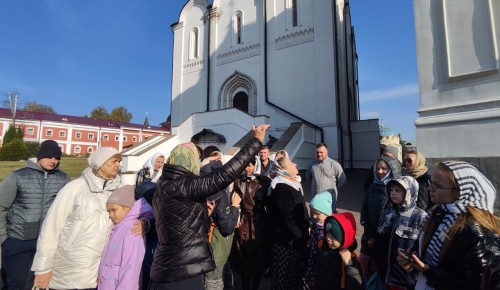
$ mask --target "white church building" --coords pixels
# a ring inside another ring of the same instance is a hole
[[[340,162],[344,168],[367,168],[379,154],[379,141],[378,120],[359,121],[359,111],[356,44],[347,0],[241,0],[223,1],[189,0],[180,12],[178,22],[171,25],[173,33],[173,53],[171,107],[170,123],[172,136],[159,137],[124,151],[124,167],[126,171],[137,171],[149,156],[158,151],[168,154],[179,143],[193,141],[208,154],[214,150],[218,150],[227,155],[232,156],[250,136],[249,131],[253,124],[270,123],[271,127],[266,138],[272,152],[282,149],[287,150],[300,169],[305,169],[314,158],[315,145],[321,141],[328,145],[330,156]]]

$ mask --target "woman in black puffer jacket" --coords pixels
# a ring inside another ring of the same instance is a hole
[[[221,168],[203,176],[198,176],[200,167],[197,150],[191,142],[179,145],[173,150],[164,167],[153,202],[154,213],[159,242],[154,257],[151,273],[152,282],[149,288],[151,290],[178,289],[204,289],[204,283],[203,274],[216,269],[207,239],[209,222],[206,203],[206,197],[225,188],[241,174],[247,164],[259,151],[267,129],[270,125],[262,125],[253,129],[254,137],[228,162]]]
[[[496,197],[496,192],[491,182],[478,170],[468,163],[460,161],[445,161],[437,164],[432,172],[431,181],[429,185],[431,201],[436,204],[431,217],[425,227],[421,237],[418,252],[414,252],[408,257],[400,252],[397,260],[400,266],[409,271],[418,272],[415,290],[462,290],[481,289],[481,284],[487,289],[499,289],[498,285],[491,284],[491,278],[498,277],[498,268],[492,266],[498,262],[499,250],[500,219],[492,213]]]

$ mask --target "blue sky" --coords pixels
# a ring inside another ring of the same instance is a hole
[[[6,91],[17,91],[20,96],[20,106],[31,100],[52,107],[59,113],[78,116],[89,114],[96,107],[103,106],[109,111],[118,106],[125,106],[133,115],[132,122],[143,123],[147,111],[150,124],[157,125],[165,120],[170,112],[170,98],[172,34],[170,27],[176,20],[186,0],[0,0],[0,92],[4,101]],[[395,133],[401,133],[404,140],[415,140],[415,122],[419,101],[413,11],[413,0],[383,0],[379,1],[351,0],[351,17],[355,29],[359,62],[360,107],[362,119],[378,118]]]

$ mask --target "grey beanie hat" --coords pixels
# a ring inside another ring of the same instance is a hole
[[[90,167],[97,170],[98,169],[104,164],[107,160],[116,155],[120,155],[119,151],[112,147],[101,147],[92,153],[88,158],[88,163]]]

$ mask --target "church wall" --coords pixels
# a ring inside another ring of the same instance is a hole
[[[207,62],[208,27],[205,22],[206,10],[203,5],[196,5],[192,7],[186,7],[185,17],[186,21],[181,22],[174,26],[174,37],[172,87],[172,126],[177,126],[194,112],[201,112],[206,111],[206,97],[199,96],[206,96],[207,88]],[[198,42],[197,57],[189,50],[192,49],[190,42],[191,35],[194,29],[198,29]]]
[[[291,1],[279,0],[257,1],[234,1],[214,0],[210,13],[202,5],[203,0],[192,0],[187,3],[195,5],[183,10],[178,24],[173,26],[174,36],[172,91],[172,123],[173,129],[194,113],[206,111],[206,95],[208,86],[210,110],[218,110],[232,106],[232,96],[239,91],[239,83],[233,86],[234,91],[224,91],[230,80],[241,78],[244,84],[242,90],[248,93],[253,89],[249,106],[251,114],[268,116],[271,123],[270,134],[278,139],[290,124],[299,120],[267,103],[265,97],[274,104],[308,121],[324,128],[325,143],[331,147],[332,157],[339,159],[339,132],[337,98],[346,98],[346,85],[339,87],[339,96],[336,96],[336,55],[334,33],[336,26],[333,22],[336,1],[317,1],[297,0],[298,8],[297,25],[293,27],[290,5]],[[189,59],[189,33],[195,27],[199,27],[203,42],[200,43],[202,53],[200,59],[194,60]],[[242,14],[242,35],[240,43],[235,43],[234,16],[237,12]],[[347,102],[343,100],[341,111],[348,111]],[[267,3],[267,21],[264,20],[264,2]],[[345,67],[345,63],[339,65],[340,75]],[[210,83],[207,87],[207,73],[210,73]],[[347,125],[346,112],[342,121]],[[315,142],[320,142],[318,130]],[[267,39],[265,39],[266,26],[263,22],[267,22]]]
[[[333,24],[332,4],[328,1],[299,1],[299,18],[297,27],[290,27],[288,21],[289,16],[285,10],[284,1],[276,1],[274,7],[268,5],[268,47],[269,97],[270,101],[303,118],[326,128],[325,133],[325,141],[332,146],[337,147],[336,117],[335,74],[333,40],[332,30]],[[265,106],[265,114],[278,116],[275,121],[277,128],[287,127],[289,123],[296,121],[282,113],[271,113],[275,109],[269,106]]]
[[[498,125],[500,121],[500,61],[498,57],[500,53],[500,1],[472,1],[460,0],[453,2],[445,0],[432,1],[428,0],[415,2],[415,15],[420,93],[420,102],[419,117],[416,122],[417,128],[417,142],[421,151],[429,158],[499,156],[500,131]]]
[[[418,148],[426,157],[429,164],[448,159],[462,160],[470,162],[482,170],[499,191],[500,187],[500,146],[500,63],[500,2],[492,0],[420,0],[414,2],[419,79],[420,99],[419,117],[416,121],[416,133]],[[497,213],[500,207],[497,199]]]

